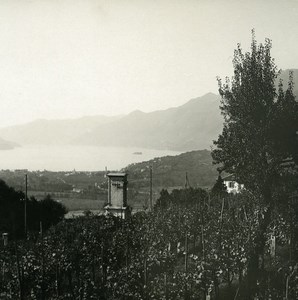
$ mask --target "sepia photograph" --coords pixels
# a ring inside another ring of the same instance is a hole
[[[0,0],[0,300],[298,300],[298,0],[288,0]]]

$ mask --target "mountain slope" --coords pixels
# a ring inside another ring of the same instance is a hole
[[[219,96],[210,93],[202,97],[194,99],[179,107],[147,113],[136,111],[124,116],[110,117],[98,116],[67,120],[37,120],[33,122],[22,125],[14,126],[0,129],[0,136],[6,139],[12,140],[24,145],[29,144],[62,145],[74,144],[83,145],[114,146],[125,147],[125,146],[138,147],[157,149],[189,150],[209,148],[212,143],[212,139],[216,138],[222,127],[222,118],[219,111]]]
[[[67,145],[71,144],[86,145],[129,147],[137,147],[159,149],[167,149],[185,151],[200,149],[209,149],[212,144],[212,140],[217,139],[218,135],[222,131],[223,118],[220,113],[219,107],[220,103],[220,96],[210,93],[201,97],[190,100],[182,106],[163,110],[146,113],[139,111],[135,111],[125,116],[108,117],[102,116],[84,117],[79,119],[65,120],[38,120],[27,124],[9,127],[0,129],[0,136],[7,140],[11,140],[23,145],[28,144]],[[289,70],[283,70],[277,80],[282,79],[285,87],[286,89],[289,76]],[[298,69],[293,69],[294,85],[294,92],[298,96]]]
[[[295,96],[296,94],[296,101],[298,97],[298,69],[285,69],[287,70],[282,70],[280,76],[279,76],[277,81],[278,83],[280,78],[283,81],[284,89],[286,89],[288,85],[289,75],[289,71],[292,71],[293,73],[294,91]]]
[[[50,120],[40,119],[26,124],[8,127],[0,129],[0,134],[3,138],[15,141],[20,144],[26,145],[27,144],[43,144],[48,145],[52,144],[57,145],[63,145],[68,144],[76,137],[89,132],[100,125],[116,120],[122,116],[111,117],[101,116],[87,116],[78,119]]]
[[[184,187],[185,183],[186,171],[188,175],[189,183],[192,187],[207,187],[209,188],[213,186],[218,176],[218,173],[216,167],[212,162],[211,152],[207,150],[198,150],[184,153],[174,156],[168,156],[154,159],[144,162],[132,164],[122,170],[129,174],[129,186],[133,188],[148,188],[150,179],[150,166],[152,166],[153,172],[153,186],[157,189],[176,187]]]
[[[9,150],[19,146],[18,144],[14,142],[8,141],[2,138],[0,138],[0,150]]]
[[[182,106],[165,110],[146,113],[139,111],[135,111],[119,120],[101,126],[73,141],[76,144],[87,144],[111,146],[133,146],[160,149],[171,149],[184,151],[198,149],[209,149],[212,144],[212,140],[216,139],[222,128],[223,120],[219,110],[219,96],[209,93],[202,97],[191,100]]]

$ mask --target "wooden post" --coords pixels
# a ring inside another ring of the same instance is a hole
[[[165,294],[165,299],[168,300],[168,295],[167,280],[167,273],[165,272],[164,276],[164,280]]]
[[[128,279],[128,271],[129,263],[129,259],[128,254],[129,256],[129,251],[128,236],[128,232],[126,232],[126,279]]]
[[[144,264],[144,292],[145,300],[147,300],[147,295],[148,297],[147,292],[148,288],[147,285],[148,281],[147,266],[147,259],[145,259]]]
[[[289,279],[290,276],[287,276],[286,283],[285,298],[285,300],[286,300],[290,299],[288,297],[288,293]]]
[[[205,258],[205,252],[204,237],[204,226],[202,223],[201,228],[201,237],[202,249],[203,261]]]
[[[101,256],[102,270],[102,284],[105,285],[105,265],[104,258],[105,260],[104,253],[105,249],[104,248],[104,239],[102,238]]]
[[[25,174],[25,192],[24,207],[24,229],[25,239],[27,236],[27,174]]]
[[[224,203],[225,202],[223,197],[222,201],[222,205],[221,214],[221,223],[222,225],[223,217]]]
[[[40,234],[42,238],[43,236],[43,230],[42,221],[40,221]]]
[[[188,235],[186,232],[185,241],[185,271],[187,274],[188,270]]]
[[[56,295],[58,299],[60,295],[59,290],[59,262],[56,266],[56,283],[55,281]]]
[[[152,178],[152,166],[150,166],[150,211],[152,211],[153,207],[153,196],[152,185],[153,187]]]
[[[45,264],[44,260],[45,260],[44,248],[43,235],[43,231],[42,222],[40,222],[40,226],[41,242],[41,267],[42,273],[41,290],[41,299],[44,300],[45,298]]]
[[[19,294],[20,300],[23,300],[24,299],[23,286],[23,281],[21,269],[19,258],[19,256],[16,241],[15,244],[16,259],[17,267],[17,271],[19,287]]]
[[[188,235],[186,232],[185,241],[185,272],[187,275],[188,269]],[[188,285],[186,281],[184,289],[184,299],[187,300],[188,300]]]

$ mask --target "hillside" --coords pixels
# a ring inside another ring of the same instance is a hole
[[[153,198],[154,202],[159,198],[161,189],[166,189],[171,190],[175,188],[181,189],[185,186],[186,171],[187,172],[190,186],[194,187],[211,188],[214,184],[218,175],[216,168],[212,163],[212,159],[209,151],[205,150],[199,150],[184,153],[176,156],[167,156],[129,165],[122,170],[128,172],[128,194],[129,204],[135,209],[142,209],[149,198],[150,176],[150,166],[152,166],[153,174]],[[16,189],[24,190],[24,175],[27,174],[29,179],[28,191],[29,195],[41,199],[45,194],[49,194],[55,199],[66,205],[69,210],[100,209],[107,198],[107,180],[104,175],[105,171],[89,172],[60,172],[20,170],[16,171],[0,170],[0,178]]]
[[[160,196],[161,189],[166,189],[170,191],[174,189],[180,189],[185,187],[186,179],[186,171],[188,176],[189,186],[194,188],[198,187],[210,189],[214,184],[218,175],[216,168],[212,163],[211,153],[207,149],[187,152],[176,156],[168,156],[154,159],[144,162],[129,165],[121,171],[128,172],[128,193],[129,205],[137,210],[142,209],[148,206],[150,186],[150,166],[152,166],[152,170],[153,204]]]
[[[201,97],[193,99],[179,107],[149,113],[145,113],[140,111],[135,111],[117,121],[99,127],[75,140],[74,143],[79,144],[86,144],[112,146],[130,146],[160,149],[168,149],[186,151],[200,149],[209,149],[212,144],[212,140],[217,138],[218,134],[221,132],[223,120],[219,110],[219,96],[210,93]]]
[[[199,150],[183,153],[176,156],[168,156],[154,159],[144,162],[132,164],[121,170],[129,173],[129,186],[132,188],[136,188],[149,187],[150,175],[150,166],[152,166],[153,180],[153,187],[158,189],[165,188],[171,188],[176,187],[180,188],[185,186],[186,171],[187,172],[190,186],[195,187],[209,188],[213,186],[217,178],[218,174],[216,167],[212,163],[211,152],[207,150]]]
[[[22,145],[31,144],[58,145],[67,145],[76,137],[87,133],[100,125],[116,120],[122,116],[109,117],[105,116],[87,116],[82,118],[74,119],[52,120],[40,119],[29,123],[3,128],[0,129],[0,136],[6,139],[12,140]]]
[[[287,70],[282,70],[280,76],[278,78],[277,82],[278,82],[280,78],[283,82],[284,88],[286,90],[289,77],[289,69],[285,69]],[[291,70],[293,73],[294,91],[295,96],[296,94],[296,101],[298,97],[298,69],[291,69]]]
[[[220,113],[220,96],[209,93],[203,96],[193,99],[181,106],[153,112],[147,113],[140,111],[135,111],[127,115],[123,116],[108,117],[104,116],[90,116],[77,119],[63,120],[37,120],[30,123],[0,129],[0,136],[5,139],[14,141],[22,145],[31,144],[58,145],[92,145],[101,146],[134,147],[188,151],[202,149],[210,149],[213,140],[217,138],[222,129],[223,119]],[[282,79],[286,89],[289,76],[289,70],[283,70],[276,82]],[[298,96],[298,69],[293,69],[294,85],[294,92]]]
[[[14,148],[19,146],[18,144],[14,142],[8,141],[2,138],[0,138],[0,150],[10,150]]]
[[[33,122],[22,125],[14,126],[0,129],[0,136],[17,142],[24,145],[28,144],[67,145],[71,144],[88,145],[130,147],[139,147],[155,149],[168,149],[185,151],[199,149],[209,149],[213,139],[216,138],[222,127],[222,118],[219,111],[219,96],[210,93],[202,97],[194,99],[179,107],[148,113],[136,111],[124,116],[109,117],[101,116],[86,117],[78,119],[68,120],[37,120]]]

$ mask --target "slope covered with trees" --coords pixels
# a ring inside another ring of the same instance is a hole
[[[131,185],[141,187],[148,186],[148,183],[150,174],[149,170],[151,165],[153,173],[153,186],[166,188],[173,187],[184,187],[187,173],[189,184],[194,187],[211,187],[214,183],[217,177],[218,173],[215,166],[212,163],[211,151],[206,150],[197,150],[199,151],[194,151],[183,153],[179,155],[162,157],[139,163],[132,164],[123,169],[128,172]]]

